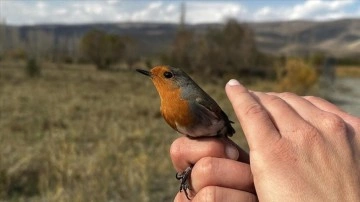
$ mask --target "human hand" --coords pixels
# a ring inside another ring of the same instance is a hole
[[[314,97],[302,97],[289,93],[273,93],[251,92],[233,79],[226,85],[226,91],[243,129],[250,148],[250,155],[251,169],[257,194],[259,201],[360,201],[360,119],[343,112],[334,105],[324,100]],[[234,178],[233,180],[241,181],[241,178]]]
[[[175,169],[179,172],[183,172],[189,165],[194,165],[191,174],[191,187],[190,194],[192,197],[192,201],[256,201],[256,197],[253,182],[253,178],[250,170],[249,157],[247,153],[238,147],[228,139],[206,138],[192,139],[182,136],[175,140],[172,145],[170,151],[171,156]],[[184,193],[178,192],[174,201],[188,201]]]

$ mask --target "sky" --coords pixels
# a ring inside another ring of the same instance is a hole
[[[153,22],[178,23],[180,18],[180,5],[185,1],[186,11],[186,23],[190,24],[205,23],[220,23],[225,21],[230,18],[251,22],[298,20],[315,20],[319,21],[340,19],[343,18],[360,18],[360,1],[354,0],[280,0],[212,0],[208,1],[202,0],[165,0],[161,1],[139,0],[0,0],[0,17],[1,21],[12,25],[57,24],[72,24],[87,23],[110,22]]]

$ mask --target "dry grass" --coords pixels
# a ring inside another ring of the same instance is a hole
[[[58,66],[51,64],[43,64],[42,74],[40,78],[30,79],[25,76],[23,63],[4,63],[0,64],[0,188],[0,201],[7,201],[170,201],[178,190],[178,182],[175,178],[168,151],[171,143],[178,136],[163,120],[159,112],[159,101],[158,96],[151,82],[134,71],[100,72],[89,66]],[[232,110],[223,90],[224,82],[208,83],[204,81],[201,85],[214,97],[234,121],[235,119]],[[234,139],[243,146],[247,147],[240,132]],[[240,131],[239,124],[235,124],[235,128]]]
[[[171,201],[178,190],[179,183],[175,178],[169,154],[169,149],[172,142],[178,135],[164,121],[159,112],[159,98],[150,80],[131,70],[123,70],[115,72],[99,72],[90,66],[42,64],[42,76],[34,79],[26,77],[24,70],[25,63],[1,62],[0,68],[0,201],[72,201],[76,202],[91,201]],[[224,86],[230,75],[222,79],[203,78],[195,75],[194,79],[212,96],[235,123],[234,127],[238,132],[233,139],[245,149],[247,146],[230,104],[224,92]],[[271,91],[278,90],[278,84],[268,81],[251,80],[250,89]]]
[[[359,78],[360,76],[360,66],[337,66],[336,71],[336,75],[339,77],[354,77]]]

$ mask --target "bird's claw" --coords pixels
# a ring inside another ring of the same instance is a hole
[[[188,200],[192,200],[190,198],[187,190],[189,189],[190,190],[189,178],[191,173],[192,167],[188,167],[181,173],[176,173],[176,179],[180,180],[181,184],[180,182],[180,190],[179,190],[181,193],[183,190]]]

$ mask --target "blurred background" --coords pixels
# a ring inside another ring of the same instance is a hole
[[[249,1],[202,1],[198,0],[184,1],[76,0],[0,0],[0,201],[172,201],[179,187],[169,155],[169,149],[172,141],[179,136],[163,120],[159,111],[159,98],[150,80],[134,71],[136,67],[148,69],[156,65],[165,64],[181,68],[188,73],[212,96],[235,123],[236,133],[233,140],[247,150],[247,144],[224,91],[224,86],[230,78],[237,78],[250,89],[265,91],[288,91],[303,95],[314,95],[323,97],[352,114],[360,116],[360,2],[353,0],[326,1],[322,0],[304,1]]]

